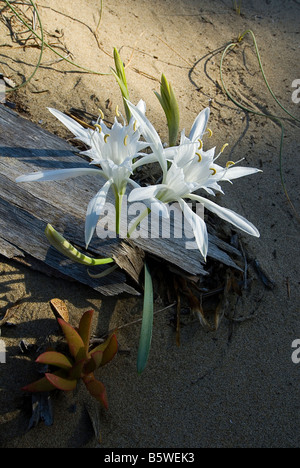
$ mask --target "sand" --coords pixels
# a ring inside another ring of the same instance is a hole
[[[248,29],[253,30],[257,40],[265,73],[274,92],[283,105],[299,118],[299,105],[292,101],[293,81],[299,78],[299,2],[272,0],[243,2],[240,16],[232,7],[231,1],[105,0],[97,36],[93,34],[99,20],[99,2],[82,0],[64,2],[43,0],[38,3],[47,41],[62,45],[61,53],[81,65],[106,75],[85,74],[74,66],[61,61],[50,50],[45,50],[41,67],[28,85],[9,97],[20,114],[65,139],[71,136],[46,108],[53,107],[64,111],[77,107],[95,115],[100,107],[111,122],[117,105],[122,106],[119,88],[110,72],[113,47],[118,48],[125,63],[131,100],[136,103],[141,97],[147,102],[147,116],[159,130],[162,139],[167,139],[167,129],[163,113],[153,91],[158,91],[162,72],[173,85],[179,102],[182,128],[189,130],[198,112],[209,104],[211,108],[210,127],[213,131],[212,145],[221,148],[224,143],[230,143],[221,161],[245,159],[245,163],[262,169],[263,173],[236,181],[224,187],[225,196],[217,198],[222,204],[244,215],[258,227],[262,237],[256,239],[240,234],[243,244],[276,285],[268,290],[258,278],[236,303],[232,311],[237,321],[223,319],[218,330],[209,333],[193,320],[181,329],[181,346],[177,346],[174,328],[170,326],[170,310],[155,316],[152,348],[147,368],[141,376],[136,373],[136,356],[140,327],[139,323],[121,329],[118,336],[120,351],[112,362],[101,371],[101,379],[108,389],[109,410],[105,411],[93,402],[81,386],[75,394],[60,394],[53,399],[54,423],[48,427],[42,422],[27,431],[32,408],[20,388],[38,376],[34,362],[36,345],[58,334],[58,329],[48,302],[55,296],[65,301],[70,313],[70,322],[75,326],[83,311],[95,308],[94,332],[99,335],[114,327],[128,323],[141,317],[142,299],[128,297],[106,298],[83,286],[47,276],[2,257],[0,261],[0,316],[19,299],[23,298],[10,321],[16,325],[0,329],[7,350],[6,364],[0,364],[0,444],[2,448],[73,448],[77,447],[124,448],[299,448],[299,365],[292,363],[292,342],[300,337],[299,304],[299,222],[283,191],[279,169],[280,126],[266,118],[247,114],[232,103],[222,90],[219,69],[222,51],[228,42]],[[260,74],[250,35],[224,62],[224,78],[234,96],[246,105],[284,117],[283,173],[287,189],[295,208],[299,212],[299,171],[297,160],[300,146],[299,127],[273,101]],[[17,46],[1,22],[1,71],[18,84],[32,73],[40,52],[38,48]],[[19,344],[22,339],[35,346],[25,354],[20,351]],[[163,306],[161,298],[156,295],[156,311]],[[91,416],[96,428],[95,437]]]

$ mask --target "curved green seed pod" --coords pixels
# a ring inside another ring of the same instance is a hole
[[[97,259],[89,257],[80,252],[69,242],[62,236],[49,224],[48,224],[45,230],[45,234],[49,242],[54,248],[67,257],[76,262],[87,266],[102,265],[115,262],[112,258],[107,258]]]

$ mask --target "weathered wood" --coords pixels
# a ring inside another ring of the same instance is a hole
[[[31,172],[52,169],[78,167],[87,167],[87,162],[77,154],[77,150],[67,142],[50,133],[0,104],[0,253],[9,258],[34,259],[49,267],[49,271],[56,271],[68,278],[78,281],[89,286],[106,295],[116,295],[121,293],[138,294],[137,290],[126,283],[126,275],[121,271],[116,271],[104,278],[94,279],[89,276],[86,268],[65,258],[49,245],[44,233],[45,227],[49,223],[78,248],[84,250],[84,221],[87,204],[104,182],[97,177],[80,177],[63,181],[20,183],[14,182],[17,176]],[[137,281],[141,264],[140,260],[136,264],[129,259],[133,246],[161,258],[193,275],[206,275],[202,257],[198,250],[185,250],[185,239],[161,239],[141,238],[132,240],[129,246],[126,241],[110,239],[100,239],[95,235],[86,254],[98,257],[119,256],[118,264]],[[224,250],[228,250],[231,255],[240,253],[213,236],[209,236],[209,256],[231,266],[236,266],[232,259]],[[113,195],[108,195],[108,202],[114,204]]]

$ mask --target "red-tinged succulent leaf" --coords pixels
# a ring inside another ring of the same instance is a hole
[[[98,351],[103,351],[103,357],[101,363],[101,367],[111,361],[117,352],[118,348],[118,342],[115,334],[113,334],[103,343],[94,348],[89,354],[90,355]]]
[[[90,338],[91,332],[92,319],[94,311],[92,310],[88,310],[90,311],[85,312],[82,317],[79,324],[79,334],[85,346],[86,352],[88,352]]]
[[[108,409],[108,405],[107,396],[106,390],[104,384],[96,379],[93,374],[90,374],[83,379],[83,380],[89,393],[107,409]]]
[[[58,352],[53,351],[49,351],[40,355],[36,360],[37,363],[47,364],[56,366],[63,369],[68,369],[72,368],[73,364],[70,359],[63,354]]]
[[[26,391],[34,393],[37,392],[42,392],[51,391],[55,389],[56,387],[49,382],[50,381],[45,378],[47,377],[44,377],[22,388],[23,391]]]
[[[103,356],[103,351],[97,351],[91,353],[90,360],[88,361],[84,367],[84,373],[89,374],[95,371],[101,364]]]
[[[86,357],[85,346],[81,337],[77,331],[68,323],[61,319],[57,319],[61,327],[67,341],[71,355],[74,357],[76,361],[81,360]]]
[[[86,359],[82,359],[84,360],[79,361],[74,365],[73,366],[69,373],[68,378],[72,380],[75,379],[77,380],[81,378],[83,373],[83,369],[86,362],[87,362]]]
[[[70,391],[75,389],[77,384],[77,380],[76,379],[72,380],[62,377],[59,376],[54,374],[46,373],[45,378],[56,388],[63,391]]]
[[[22,390],[35,393],[36,392],[43,392],[55,390],[57,387],[50,382],[46,377],[44,377],[22,388]],[[53,373],[53,375],[54,375],[61,378],[66,378],[67,374],[65,370],[59,370]]]

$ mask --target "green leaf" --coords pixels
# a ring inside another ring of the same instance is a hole
[[[92,319],[94,312],[92,309],[83,314],[80,321],[78,331],[81,338],[85,346],[86,353],[88,353],[91,331]]]
[[[41,392],[51,391],[55,389],[56,387],[47,380],[46,377],[44,377],[22,388],[23,391],[27,391],[32,393]]]
[[[55,351],[49,351],[40,355],[36,360],[37,363],[47,364],[49,365],[53,365],[63,369],[68,369],[72,368],[73,364],[70,359],[63,354]]]
[[[101,363],[101,367],[111,361],[117,352],[118,348],[118,342],[115,334],[113,334],[103,343],[94,348],[94,349],[88,354],[91,355],[96,352],[101,351],[103,352],[103,355]]]
[[[148,267],[145,262],[145,272],[144,295],[144,301],[142,322],[140,338],[138,352],[137,363],[137,367],[138,373],[142,373],[145,368],[148,358],[150,350],[152,337],[153,319],[153,288],[151,275]]]
[[[107,410],[108,406],[107,395],[105,387],[103,383],[95,379],[94,375],[93,374],[89,374],[89,375],[83,378],[83,380],[85,384],[87,389],[92,396],[102,403],[102,404]]]
[[[85,374],[89,374],[93,372],[98,368],[100,367],[102,361],[103,355],[103,351],[94,351],[96,352],[92,352],[90,356],[90,360],[85,364],[84,368],[84,372]]]
[[[86,356],[85,345],[81,337],[75,329],[68,323],[61,319],[57,319],[58,322],[61,327],[67,341],[71,355],[74,357],[77,362],[85,358]]]
[[[86,359],[82,359],[82,360],[76,362],[70,370],[68,377],[69,380],[76,380],[78,381],[82,376],[84,366],[86,362]]]
[[[77,379],[71,380],[54,374],[46,373],[45,376],[48,381],[55,387],[60,390],[65,391],[70,391],[75,389],[77,384]]]
[[[57,387],[52,383],[45,377],[42,378],[22,388],[23,391],[26,391],[34,393],[37,392],[43,392],[55,390]],[[66,371],[62,370],[59,370],[51,374],[59,377],[66,378],[67,376]]]
[[[165,113],[167,119],[169,134],[169,146],[173,146],[176,145],[179,127],[180,121],[179,108],[175,94],[171,85],[167,80],[164,74],[162,74],[161,81],[160,94],[156,92],[155,93]]]

